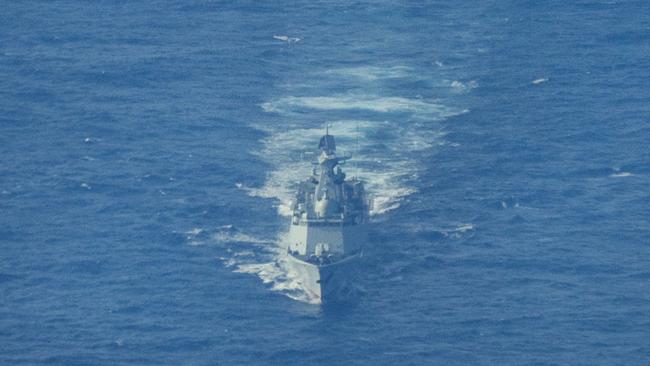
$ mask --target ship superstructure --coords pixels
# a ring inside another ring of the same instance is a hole
[[[304,289],[309,292],[310,296],[322,302],[342,298],[351,289],[357,260],[366,241],[366,223],[368,219],[369,205],[365,192],[363,182],[356,177],[348,180],[340,167],[350,156],[337,156],[334,137],[327,132],[320,140],[319,147],[318,166],[310,177],[301,183],[294,198],[287,250],[290,265],[296,271]]]

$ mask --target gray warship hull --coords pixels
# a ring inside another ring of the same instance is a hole
[[[365,224],[344,223],[340,220],[330,220],[313,219],[311,220],[301,220],[291,225],[288,238],[289,244],[287,249],[288,263],[303,288],[309,297],[319,303],[334,302],[344,302],[349,299],[356,285],[358,263],[361,256],[362,245],[366,242],[367,233]]]
[[[308,262],[290,254],[287,255],[287,263],[289,267],[296,275],[299,279],[301,287],[306,293],[308,297],[318,303],[330,303],[343,302],[350,300],[357,287],[355,283],[357,279],[357,273],[358,263],[361,257],[361,253],[341,259],[342,260],[335,262],[321,265]]]

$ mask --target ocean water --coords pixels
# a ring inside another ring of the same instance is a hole
[[[3,2],[0,17],[0,365],[647,365],[650,358],[650,215],[649,203],[650,81],[650,8],[645,1],[509,1],[419,2],[397,1],[310,1],[273,2],[207,1],[53,1]],[[354,155],[346,170],[365,179],[374,201],[371,232],[357,282],[361,291],[350,305],[330,307],[314,304],[281,264],[280,248],[288,228],[287,207],[295,182],[310,172],[310,154],[327,124],[341,149]]]

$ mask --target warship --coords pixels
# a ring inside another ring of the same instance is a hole
[[[356,287],[353,283],[359,260],[366,240],[370,201],[367,199],[363,183],[357,176],[347,179],[341,167],[351,156],[337,156],[334,136],[327,129],[318,146],[320,152],[311,176],[300,183],[292,203],[292,213],[287,246],[287,262],[309,297],[321,303],[347,300]]]

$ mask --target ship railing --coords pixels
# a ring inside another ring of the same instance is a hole
[[[325,226],[335,226],[353,224],[355,221],[348,218],[339,219],[341,218],[332,219],[322,218],[316,218],[318,219],[312,218],[308,219],[300,218],[299,224],[304,226],[308,224],[315,224]]]

